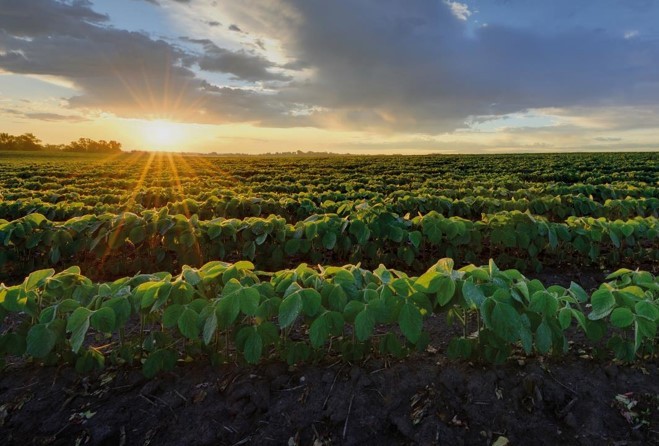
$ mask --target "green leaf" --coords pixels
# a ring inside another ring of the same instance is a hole
[[[322,298],[319,292],[314,289],[309,288],[298,291],[302,299],[303,311],[306,315],[311,317],[315,315],[320,311]]]
[[[255,259],[256,245],[254,241],[250,241],[248,242],[247,242],[243,245],[242,254],[244,258]]]
[[[163,314],[163,326],[166,328],[170,328],[174,327],[178,324],[178,320],[182,313],[184,309],[183,305],[178,304],[169,305],[165,310]]]
[[[634,315],[630,309],[626,308],[616,308],[611,314],[610,318],[613,326],[620,328],[624,328],[629,326],[633,323],[634,319]]]
[[[408,237],[413,246],[418,249],[420,245],[422,240],[422,236],[421,232],[417,231],[413,231],[408,233]]]
[[[423,218],[422,223],[422,227],[423,233],[428,239],[432,245],[438,245],[441,241],[442,234],[441,227],[441,220],[429,214]]]
[[[271,344],[276,344],[279,339],[279,331],[275,324],[269,321],[264,321],[266,322],[261,323],[257,328],[262,339],[264,346]]]
[[[66,331],[72,333],[70,340],[72,351],[77,353],[81,347],[90,324],[89,319],[92,312],[87,308],[83,307],[79,307],[72,313],[67,322]]]
[[[559,303],[556,297],[551,293],[547,291],[538,291],[533,294],[530,299],[529,310],[547,316],[553,316],[558,310]]]
[[[192,268],[185,266],[184,267],[182,273],[184,278],[185,278],[186,283],[190,284],[190,285],[194,286],[198,285],[201,281],[202,280],[201,276],[198,271]]]
[[[380,352],[383,354],[390,354],[398,358],[402,357],[404,354],[403,348],[398,338],[395,334],[390,332],[385,335],[380,342]]]
[[[190,339],[194,339],[198,338],[200,330],[199,329],[199,315],[195,311],[188,307],[186,307],[181,314],[178,320],[178,327],[180,331],[186,338]]]
[[[56,316],[57,306],[51,306],[44,309],[43,310],[39,316],[39,323],[48,323],[55,319]],[[4,319],[5,315],[4,313],[0,312],[1,319],[0,320]]]
[[[287,327],[292,324],[299,315],[302,310],[303,304],[301,295],[298,293],[294,293],[283,300],[280,306],[279,310],[279,314],[278,318],[280,327],[283,328]]]
[[[656,337],[657,331],[657,324],[653,321],[641,317],[635,319],[634,326],[635,324],[635,348],[636,352],[639,349],[644,338],[653,339]]]
[[[530,355],[532,351],[533,341],[533,337],[532,333],[529,328],[530,327],[524,326],[520,326],[519,333],[521,343],[524,350],[527,355]]]
[[[440,284],[440,280],[443,276],[436,271],[428,271],[418,278],[414,284],[414,288],[422,292],[430,294],[437,292]]]
[[[105,364],[105,358],[102,353],[95,349],[90,348],[83,353],[76,361],[75,369],[78,373],[82,374],[86,374],[90,372],[95,368],[102,370]]]
[[[240,312],[240,304],[237,293],[235,293],[220,298],[220,299],[217,305],[217,314],[219,326],[224,329],[230,327],[234,322]]]
[[[622,268],[606,276],[605,280],[609,280],[614,279],[633,272],[632,270],[624,268]]]
[[[74,310],[80,306],[80,304],[76,301],[72,299],[65,299],[61,301],[60,301],[58,305],[58,311],[62,313],[66,313],[74,311]]]
[[[261,296],[259,292],[256,288],[248,287],[243,287],[239,294],[239,302],[241,311],[248,316],[255,316],[260,302]]]
[[[212,224],[208,226],[207,233],[210,240],[213,240],[221,235],[222,230],[222,226],[219,224]]]
[[[204,324],[203,331],[203,340],[206,345],[210,344],[217,328],[218,324],[218,320],[217,315],[215,311],[213,311],[206,320]]]
[[[367,306],[365,309],[358,314],[355,319],[355,333],[359,341],[366,341],[372,334],[375,327],[375,320],[371,311],[370,312]]]
[[[25,291],[29,291],[44,285],[46,280],[50,277],[55,273],[55,269],[45,269],[43,270],[35,271],[30,274],[26,280],[25,288],[24,286]]]
[[[233,267],[240,271],[251,271],[255,269],[255,268],[254,264],[250,261],[245,260],[241,260],[233,264]]]
[[[559,324],[562,330],[563,330],[567,329],[570,325],[572,317],[572,312],[571,308],[565,307],[560,310],[558,316]]]
[[[571,282],[570,285],[569,290],[573,296],[577,299],[578,302],[583,303],[588,301],[588,295],[584,289],[581,286],[574,282]]]
[[[90,317],[91,326],[95,329],[99,331],[104,333],[108,333],[112,332],[115,328],[116,317],[114,312],[112,308],[107,307],[103,307],[93,312]]]
[[[447,356],[451,359],[469,359],[472,353],[473,347],[472,343],[469,339],[461,338],[453,338],[449,343],[447,350]]]
[[[319,348],[323,346],[329,336],[330,331],[329,320],[326,316],[327,312],[326,312],[315,320],[311,325],[309,331],[309,335],[311,343],[315,348]]]
[[[441,258],[434,266],[434,268],[438,271],[445,274],[446,275],[450,275],[452,272],[454,268],[454,260],[450,258]]]
[[[298,239],[288,239],[284,245],[284,252],[289,256],[295,255],[300,249],[300,240]]]
[[[144,241],[146,237],[146,230],[144,226],[140,225],[132,228],[129,233],[128,237],[130,240],[134,245],[138,245]]]
[[[57,336],[55,332],[51,330],[48,324],[36,324],[28,332],[26,341],[27,345],[26,354],[36,358],[44,358],[51,352],[54,347],[57,340]]]
[[[549,243],[552,249],[556,249],[558,245],[558,241],[556,232],[554,227],[550,227],[548,230],[548,235]]]
[[[359,313],[364,309],[365,305],[362,301],[352,300],[346,304],[343,312],[346,320],[350,322],[354,322],[358,313]]]
[[[592,312],[587,316],[591,320],[598,320],[608,316],[616,305],[615,297],[613,295],[608,289],[600,289],[595,291],[591,297]]]
[[[590,341],[596,342],[600,340],[605,334],[607,330],[607,324],[605,324],[603,320],[596,320],[584,319],[586,328],[585,332]]]
[[[621,231],[625,237],[628,237],[632,235],[634,231],[634,226],[633,226],[629,224],[625,224],[620,227],[620,229]]]
[[[262,353],[263,341],[256,327],[250,327],[250,331],[245,341],[244,348],[244,356],[247,362],[253,364],[257,364],[261,357]]]
[[[405,235],[405,232],[401,228],[394,226],[390,226],[389,229],[389,238],[396,243],[401,243]]]
[[[328,286],[332,287],[331,291],[328,297],[329,306],[332,310],[339,311],[343,311],[346,305],[348,299],[345,291],[342,286],[332,284]]]
[[[552,341],[552,333],[550,327],[544,319],[536,331],[536,347],[541,354],[546,354],[551,347]]]
[[[497,303],[492,311],[491,318],[492,329],[500,337],[510,342],[514,342],[519,339],[518,329],[521,323],[520,321],[520,317],[515,308],[510,305],[501,303]]]
[[[330,250],[331,250],[335,247],[337,239],[337,237],[336,233],[329,231],[324,234],[324,235],[322,239],[322,243],[325,249]]]
[[[470,305],[478,308],[482,304],[485,299],[485,296],[481,289],[478,285],[474,284],[472,280],[468,279],[463,282],[462,289],[462,293],[465,298]]]
[[[635,310],[636,314],[652,321],[657,321],[659,318],[659,310],[657,306],[647,301],[638,301],[635,306]]]
[[[143,365],[143,373],[147,378],[151,378],[161,371],[168,371],[173,370],[176,364],[176,356],[173,351],[165,349],[160,349],[152,352],[146,359]]]
[[[436,296],[437,302],[440,306],[444,306],[448,304],[451,300],[455,292],[456,287],[455,283],[452,278],[447,276],[444,276],[440,278]]]
[[[402,307],[400,311],[398,321],[401,331],[410,342],[414,344],[418,341],[421,335],[423,323],[423,318],[418,308],[413,304],[407,301]]]

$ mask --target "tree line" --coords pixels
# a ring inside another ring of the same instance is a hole
[[[17,136],[6,133],[0,133],[0,151],[57,151],[68,152],[91,153],[114,153],[121,152],[122,143],[112,140],[108,141],[104,140],[93,140],[89,138],[80,138],[67,144],[45,144],[32,133],[27,133]]]

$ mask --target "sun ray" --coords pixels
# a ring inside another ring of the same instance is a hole
[[[143,168],[139,179],[131,194],[130,198],[124,207],[124,209],[130,209],[134,203],[135,199],[141,188],[150,169],[150,167],[157,153],[151,153]],[[108,245],[100,259],[100,267],[102,268],[106,259],[110,256],[111,246],[114,245],[124,223],[121,221],[117,229],[111,233],[108,239]]]
[[[177,187],[177,191],[182,203],[185,214],[190,232],[194,234],[194,229],[190,220],[191,216],[186,202],[184,198],[185,197],[183,188],[181,184],[179,172],[175,162],[174,162],[172,153],[168,153],[164,156],[166,156],[169,163],[174,180]],[[203,257],[200,244],[197,237],[195,235],[193,248],[198,259],[203,261]]]

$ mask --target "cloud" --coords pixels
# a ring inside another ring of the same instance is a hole
[[[200,68],[205,71],[228,73],[232,74],[235,78],[253,82],[258,81],[283,81],[290,80],[290,77],[282,74],[268,71],[273,68],[278,68],[275,64],[260,56],[248,53],[242,50],[238,51],[232,51],[219,47],[207,39],[195,39],[185,38],[186,41],[202,45],[204,49],[203,55],[196,60]]]
[[[240,33],[244,33],[244,32],[239,26],[235,24],[231,24],[228,29],[232,31],[238,32]]]
[[[488,27],[471,29],[467,22],[472,10],[458,1],[416,0],[380,0],[313,2],[306,0],[244,0],[240,2],[184,1],[186,14],[208,22],[237,23],[260,43],[251,53],[239,34],[230,33],[233,45],[225,48],[215,43],[219,31],[207,26],[194,28],[188,41],[180,45],[111,26],[107,16],[95,12],[88,2],[63,3],[45,0],[5,0],[0,11],[0,69],[15,73],[59,76],[72,82],[81,93],[69,99],[69,105],[112,112],[122,116],[156,116],[203,123],[249,122],[264,126],[308,126],[333,129],[436,134],[464,128],[466,120],[488,119],[533,109],[558,109],[573,127],[626,128],[656,119],[655,109],[659,102],[659,46],[642,33],[634,38],[578,27],[539,30],[491,22]],[[216,72],[239,81],[241,88],[220,85]],[[642,116],[623,117],[620,110],[641,110]],[[183,8],[174,1],[168,11],[174,15]],[[629,7],[646,8],[641,0]],[[277,49],[276,58],[264,49]]]
[[[257,123],[266,120],[283,124],[288,110],[268,95],[262,95],[246,90],[227,88],[216,88],[201,78],[191,69],[190,64],[197,61],[197,55],[163,40],[156,40],[145,34],[127,31],[102,25],[108,18],[94,12],[86,1],[67,4],[44,0],[33,0],[29,2],[10,0],[0,11],[0,69],[19,74],[55,76],[69,80],[81,94],[68,98],[69,107],[105,111],[124,117],[159,118],[202,123],[251,122]],[[221,71],[252,80],[283,80],[283,76],[267,71],[273,65],[266,60],[243,52],[231,52],[206,42],[208,52],[199,59],[200,64],[213,71]],[[56,117],[43,115],[34,117],[39,119]]]
[[[10,108],[2,108],[0,111],[1,113],[13,115],[25,119],[42,121],[53,122],[71,122],[73,123],[90,121],[89,119],[79,115],[65,115],[57,113],[43,112],[32,112]]]
[[[659,77],[659,49],[655,43],[639,39],[626,40],[613,35],[577,28],[551,33],[492,24],[467,34],[464,21],[456,16],[454,8],[443,2],[421,0],[412,3],[400,0],[311,2],[300,0],[243,1],[226,6],[225,13],[235,20],[248,25],[255,35],[263,35],[280,42],[284,52],[290,59],[287,67],[306,68],[310,74],[305,78],[282,87],[278,93],[285,101],[316,108],[310,119],[318,127],[437,133],[460,128],[469,116],[502,115],[534,108],[557,107],[635,106],[656,104],[659,100],[659,91],[653,82]]]
[[[191,0],[141,0],[139,1],[144,1],[157,5],[161,5],[163,1],[164,2],[169,1],[177,3],[186,4],[192,3],[191,2]]]
[[[600,142],[617,142],[622,141],[622,138],[614,137],[595,137],[594,140]]]
[[[48,113],[41,112],[37,113],[25,113],[24,116],[29,119],[45,121],[54,122],[82,122],[89,121],[89,119],[80,116],[70,115],[64,115],[56,113]]]
[[[447,0],[446,3],[455,17],[461,20],[466,21],[472,14],[467,4],[461,3],[454,1]]]

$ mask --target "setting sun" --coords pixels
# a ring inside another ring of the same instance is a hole
[[[155,120],[153,121],[146,121],[143,127],[143,138],[146,145],[156,149],[165,149],[176,148],[184,141],[185,133],[184,125],[179,124],[163,120]]]

